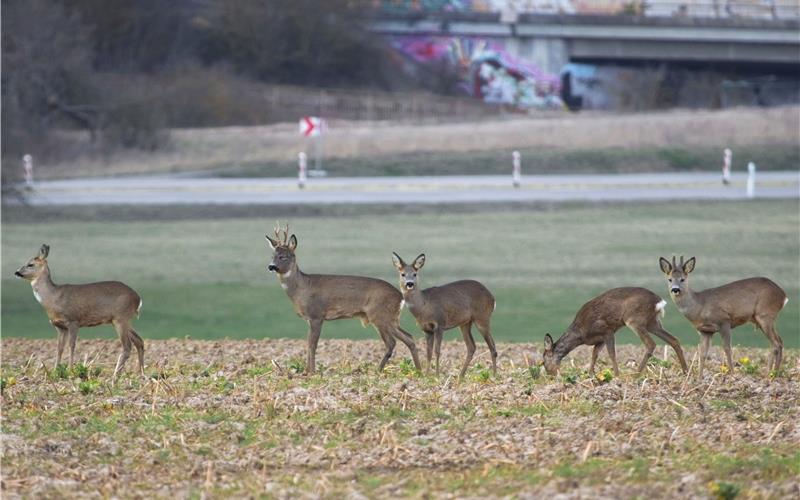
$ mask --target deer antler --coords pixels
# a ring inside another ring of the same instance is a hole
[[[274,233],[278,244],[283,246],[287,245],[289,234],[289,227],[288,222],[283,229],[281,227],[279,221],[276,221],[276,226],[274,230]],[[280,234],[283,233],[283,236]]]
[[[672,261],[672,268],[675,269],[677,268],[676,260],[676,256],[674,255],[673,254]]]
[[[680,258],[680,263],[679,265],[681,269],[683,269],[684,263],[684,258],[683,254]]]

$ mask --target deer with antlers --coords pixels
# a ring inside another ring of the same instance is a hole
[[[748,278],[698,292],[689,287],[688,276],[695,269],[696,260],[694,256],[685,262],[682,255],[678,263],[674,255],[671,262],[662,257],[658,260],[661,270],[666,276],[671,297],[681,313],[689,320],[701,336],[699,375],[702,376],[705,361],[712,336],[718,331],[721,335],[729,371],[733,372],[733,364],[731,348],[731,329],[749,322],[753,324],[763,332],[772,345],[767,371],[780,370],[783,344],[775,325],[777,317],[788,301],[787,295],[777,284],[765,277]]]
[[[350,318],[359,318],[365,327],[371,324],[378,332],[387,348],[378,368],[380,372],[391,357],[398,339],[406,345],[410,351],[416,368],[420,369],[417,348],[411,335],[400,327],[399,322],[403,299],[402,294],[386,281],[367,277],[338,275],[306,274],[300,270],[296,259],[297,237],[293,234],[289,237],[288,223],[285,228],[275,227],[274,238],[264,235],[273,251],[272,259],[267,270],[276,273],[281,285],[291,301],[297,314],[308,322],[309,327],[307,339],[308,345],[306,372],[310,374],[315,372],[315,355],[323,321]]]
[[[659,316],[663,316],[666,302],[653,292],[644,288],[634,287],[613,288],[592,299],[581,307],[566,332],[555,343],[549,333],[545,337],[543,363],[548,374],[555,375],[562,360],[567,354],[580,345],[593,345],[589,372],[593,374],[597,356],[604,345],[610,357],[615,375],[619,375],[615,346],[615,333],[625,325],[638,335],[645,345],[645,353],[638,367],[638,374],[643,371],[656,346],[650,335],[654,335],[662,339],[673,348],[685,373],[688,369],[679,341],[662,327]]]
[[[490,291],[482,283],[472,280],[463,280],[428,288],[423,290],[419,288],[417,274],[425,263],[426,256],[422,253],[410,264],[405,263],[397,253],[393,253],[393,263],[398,271],[401,290],[407,306],[414,317],[418,325],[426,334],[427,345],[426,356],[430,367],[433,347],[436,355],[436,373],[438,374],[443,332],[456,327],[460,327],[467,349],[467,354],[459,376],[463,378],[477,348],[471,332],[471,328],[474,323],[487,344],[491,355],[493,372],[496,373],[497,350],[490,329],[490,318],[495,308],[496,302]]]
[[[70,342],[69,365],[73,365],[78,331],[80,327],[90,327],[105,324],[112,324],[119,336],[123,349],[118,359],[113,376],[114,381],[129,357],[133,346],[137,349],[140,373],[144,377],[144,342],[131,325],[132,319],[137,318],[142,305],[141,297],[129,286],[117,281],[110,281],[73,285],[69,284],[57,285],[52,281],[47,259],[50,247],[43,243],[38,254],[15,272],[15,276],[30,281],[34,296],[44,309],[51,323],[58,332],[58,345],[56,367],[60,364],[67,337]]]

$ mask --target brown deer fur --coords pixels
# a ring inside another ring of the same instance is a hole
[[[605,345],[612,363],[615,375],[620,375],[616,357],[614,334],[625,325],[635,332],[645,345],[645,353],[638,367],[639,374],[643,371],[657,344],[649,336],[654,335],[662,339],[673,348],[685,373],[688,369],[679,341],[662,327],[659,317],[663,313],[666,302],[654,293],[646,289],[637,287],[623,287],[611,289],[592,299],[580,308],[568,330],[554,343],[549,333],[545,337],[545,349],[543,355],[543,360],[546,371],[552,375],[556,374],[561,361],[567,354],[580,345],[594,345],[589,370],[593,374],[596,360],[601,348]]]
[[[768,371],[780,369],[783,343],[775,325],[778,315],[788,301],[786,293],[774,282],[764,277],[748,278],[698,292],[689,287],[689,275],[694,269],[696,262],[695,256],[684,262],[683,255],[678,264],[674,256],[671,263],[661,256],[659,262],[660,268],[666,276],[671,297],[681,313],[689,320],[701,336],[700,375],[702,376],[705,360],[713,333],[720,332],[729,370],[733,371],[733,364],[731,348],[731,329],[749,322],[761,329],[772,345],[768,367]]]
[[[113,325],[122,343],[123,351],[118,359],[113,377],[116,378],[130,355],[132,346],[136,347],[138,356],[140,373],[144,376],[144,342],[131,325],[132,320],[137,317],[142,303],[140,296],[132,289],[119,281],[110,281],[73,285],[57,285],[52,281],[47,260],[49,245],[42,245],[39,254],[15,272],[16,276],[30,281],[35,298],[40,302],[48,317],[58,334],[58,345],[56,365],[60,364],[63,351],[68,337],[70,342],[69,364],[73,364],[78,331],[80,327],[90,327],[105,324]]]
[[[408,309],[415,318],[418,325],[426,334],[426,354],[429,367],[431,363],[432,349],[435,344],[436,362],[436,372],[438,373],[443,332],[459,326],[467,348],[467,354],[459,377],[463,377],[473,357],[476,347],[470,328],[474,323],[485,341],[491,353],[493,373],[496,373],[497,350],[490,329],[490,318],[495,308],[496,302],[490,291],[482,284],[473,280],[463,280],[421,290],[417,285],[417,274],[425,262],[425,255],[421,254],[410,265],[405,263],[398,254],[393,253],[393,262],[399,273],[400,287]]]
[[[315,355],[323,321],[350,318],[359,318],[365,327],[371,324],[378,332],[386,347],[386,352],[379,365],[380,372],[392,355],[398,338],[410,349],[415,366],[420,369],[417,349],[412,336],[400,327],[399,320],[403,298],[400,292],[386,281],[367,277],[335,275],[304,274],[297,265],[295,254],[297,240],[294,234],[287,241],[288,225],[281,239],[280,232],[277,228],[274,239],[267,235],[266,239],[274,252],[267,270],[277,273],[281,285],[289,297],[297,314],[309,323],[307,363],[306,372],[312,374],[315,370]]]

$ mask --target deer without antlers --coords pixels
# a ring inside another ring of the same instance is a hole
[[[625,325],[635,332],[645,344],[645,353],[638,367],[638,374],[643,371],[656,346],[650,335],[654,335],[662,339],[673,348],[685,373],[688,369],[679,341],[662,327],[659,316],[663,315],[666,302],[648,289],[636,287],[622,287],[612,289],[592,299],[581,307],[566,332],[555,343],[549,333],[545,337],[543,360],[547,373],[553,375],[557,373],[561,360],[571,351],[581,345],[593,345],[589,371],[593,374],[597,357],[601,348],[605,345],[612,363],[614,372],[618,377],[619,371],[616,356],[614,334]]]
[[[722,338],[729,371],[733,372],[733,365],[731,347],[731,329],[749,322],[761,329],[772,345],[767,371],[780,370],[783,343],[775,324],[778,315],[788,301],[786,293],[774,282],[764,277],[748,278],[698,292],[692,290],[689,286],[688,276],[694,270],[696,262],[695,256],[685,262],[682,255],[678,263],[674,255],[671,263],[661,256],[659,260],[660,268],[666,276],[671,297],[681,313],[689,320],[701,336],[701,347],[699,369],[701,377],[711,338],[718,331]]]
[[[51,323],[58,332],[58,345],[56,367],[60,364],[63,351],[68,336],[70,343],[69,364],[73,365],[78,331],[80,327],[90,327],[105,324],[112,324],[119,336],[123,349],[118,359],[113,376],[114,381],[130,355],[132,346],[137,348],[140,373],[144,376],[144,342],[131,325],[132,320],[138,316],[142,303],[140,296],[128,286],[118,281],[110,281],[73,285],[69,284],[57,285],[52,281],[48,264],[49,246],[43,243],[38,254],[15,272],[15,276],[30,281],[35,298],[43,307]]]
[[[304,274],[298,266],[295,254],[297,239],[293,233],[289,238],[288,224],[284,229],[276,227],[274,239],[266,234],[266,238],[273,251],[272,259],[268,267],[268,271],[277,273],[281,286],[289,297],[297,314],[309,323],[308,336],[307,373],[315,372],[315,355],[323,321],[350,318],[359,318],[365,327],[371,324],[378,332],[387,349],[378,369],[382,370],[392,355],[398,338],[409,348],[415,365],[420,370],[420,365],[413,337],[399,326],[399,318],[403,299],[401,293],[386,281],[368,277],[314,274]]]
[[[463,280],[421,290],[417,285],[417,274],[425,262],[425,255],[421,254],[410,264],[406,264],[398,254],[393,253],[393,262],[399,273],[400,287],[406,304],[420,327],[426,334],[426,353],[428,365],[430,368],[433,347],[435,346],[437,375],[439,371],[441,344],[444,331],[459,327],[467,347],[467,354],[459,377],[463,377],[473,357],[476,347],[470,328],[474,323],[486,342],[491,354],[493,372],[496,373],[497,350],[490,329],[490,318],[495,308],[496,302],[490,291],[482,284],[473,280]]]

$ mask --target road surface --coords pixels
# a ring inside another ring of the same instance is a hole
[[[718,173],[666,173],[662,174],[558,175],[524,176],[520,188],[513,188],[510,176],[373,177],[325,178],[310,178],[304,189],[299,189],[296,178],[196,178],[161,176],[84,179],[38,182],[30,192],[18,186],[18,191],[26,193],[24,202],[34,206],[61,205],[163,205],[186,204],[279,205],[312,204],[389,204],[513,202],[700,200],[746,199],[746,174],[733,174],[731,185],[724,186]],[[800,198],[800,172],[761,172],[757,174],[755,193],[756,198]],[[4,195],[4,203],[23,203],[19,197]]]

